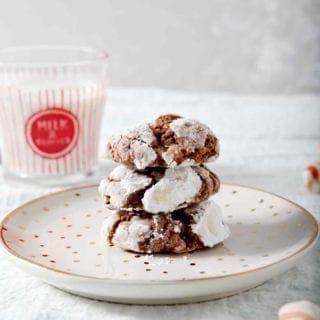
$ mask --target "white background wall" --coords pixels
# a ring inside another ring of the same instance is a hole
[[[111,54],[110,67],[112,85],[131,86],[156,86],[181,89],[204,90],[250,93],[287,93],[320,92],[320,1],[316,0],[184,0],[90,0],[56,0],[52,1],[34,0],[0,0],[0,46],[27,44],[84,44],[107,48]]]

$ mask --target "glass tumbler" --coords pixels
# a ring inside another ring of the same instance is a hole
[[[4,178],[34,183],[42,185],[61,185],[74,183],[82,180],[87,176],[94,172],[98,162],[98,146],[101,123],[106,97],[107,75],[107,65],[108,57],[105,52],[89,48],[64,46],[33,46],[29,47],[14,47],[0,50],[0,140],[1,159]]]

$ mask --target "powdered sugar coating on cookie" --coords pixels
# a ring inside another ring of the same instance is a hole
[[[164,168],[151,168],[140,171],[121,165],[113,170],[107,178],[101,181],[99,189],[100,194],[104,197],[105,203],[109,209],[124,210],[138,210],[147,211],[154,214],[161,212],[170,212],[205,200],[211,195],[215,193],[219,190],[220,182],[217,176],[207,168],[203,166]]]
[[[128,198],[131,194],[135,192],[143,189],[150,185],[152,181],[150,177],[140,174],[129,168],[125,166],[120,165],[112,171],[107,179],[103,179],[100,183],[99,190],[100,194],[105,197],[108,197],[109,207],[113,209],[117,209],[121,208],[125,205]]]
[[[142,169],[147,167],[153,163],[156,159],[157,155],[152,146],[152,144],[156,141],[156,137],[154,136],[153,132],[147,124],[142,124],[128,129],[122,133],[112,136],[109,140],[107,156],[120,160],[125,164],[134,164],[138,169]]]
[[[170,128],[175,134],[179,138],[185,138],[186,140],[185,146],[193,150],[196,148],[200,148],[204,146],[209,132],[212,133],[208,127],[198,121],[184,118],[180,118],[171,122],[169,126]]]
[[[140,250],[139,246],[139,242],[144,240],[150,236],[150,226],[148,220],[139,218],[138,216],[134,216],[131,220],[120,223],[115,232],[112,239],[113,244],[123,249],[128,250],[139,252]]]
[[[194,215],[195,222],[191,226],[193,232],[199,236],[204,245],[208,247],[212,247],[226,239],[230,235],[230,231],[228,226],[223,223],[222,214],[221,209],[214,201],[210,200],[202,203],[195,208],[186,209],[187,212]]]
[[[119,215],[117,211],[110,211],[107,216],[104,220],[101,228],[100,235],[101,233],[101,238],[105,241],[108,239],[116,222],[119,220]]]
[[[126,130],[120,134],[112,137],[109,141],[107,147],[107,156],[113,160],[129,166],[133,166],[140,170],[149,167],[169,167],[195,165],[200,165],[208,161],[212,161],[218,157],[219,153],[219,143],[217,138],[207,126],[196,120],[182,118],[178,115],[166,114],[159,117],[154,121],[150,123],[137,126],[131,129]]]
[[[165,214],[163,213],[155,215],[145,212],[138,213],[137,211],[119,211],[108,216],[103,225],[101,233],[103,240],[122,248],[122,249],[137,252],[155,252],[174,252],[179,253],[188,252],[207,247],[213,247],[227,238],[230,234],[229,229],[223,222],[220,208],[214,202],[209,200],[199,205]]]
[[[192,201],[192,200],[197,194],[201,188],[202,182],[198,174],[190,167],[175,167],[173,168],[168,168],[165,173],[164,177],[158,181],[158,182],[145,192],[142,202],[146,211],[151,213],[170,212],[185,206]]]

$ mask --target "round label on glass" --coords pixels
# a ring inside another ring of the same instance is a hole
[[[70,152],[76,145],[78,139],[79,129],[79,125],[77,117],[71,112],[62,108],[51,108],[37,112],[30,116],[26,124],[26,139],[33,151],[45,158],[59,158],[64,156]]]

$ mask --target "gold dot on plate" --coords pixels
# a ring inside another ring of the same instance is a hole
[[[82,234],[77,234],[76,237],[82,237]]]
[[[28,213],[26,211],[22,211],[21,213],[22,215],[26,215]]]
[[[99,264],[94,265],[97,267],[101,267],[103,265]]]
[[[278,213],[275,213],[271,216],[275,217],[278,216]]]
[[[248,267],[248,265],[246,264],[244,265],[241,266],[243,267]]]
[[[91,217],[91,214],[86,214],[86,217]]]
[[[146,269],[144,270],[146,271],[152,271],[152,269],[148,268]]]
[[[78,254],[78,252],[76,251],[71,252],[74,254]]]
[[[86,229],[90,229],[92,227],[88,226],[83,227]]]
[[[271,209],[275,207],[272,205],[269,206],[270,210]]]
[[[79,260],[73,260],[74,263],[79,263],[81,261]]]
[[[70,205],[68,203],[64,203],[64,206],[67,207]]]
[[[51,230],[46,231],[49,233],[53,233],[53,231]]]
[[[163,271],[163,274],[168,274],[168,271]]]
[[[144,265],[145,263],[146,265],[150,263],[148,261],[144,261]]]
[[[94,241],[89,242],[90,245],[93,245],[97,242]]]
[[[262,255],[262,257],[268,257],[269,255],[270,254],[266,254]]]
[[[225,207],[230,207],[230,204],[226,204]]]
[[[246,261],[246,259],[242,258],[238,260],[242,261]]]
[[[34,238],[39,238],[39,235],[34,235]]]
[[[48,254],[42,254],[43,257],[48,257]]]
[[[255,225],[260,225],[262,223],[258,222],[255,222]]]
[[[102,256],[104,254],[100,253],[97,253],[97,256]]]
[[[264,201],[264,199],[260,199],[259,202],[259,203],[263,203]]]
[[[292,211],[288,211],[287,214],[292,214]]]
[[[253,212],[257,209],[253,208],[249,211]]]
[[[68,218],[64,217],[61,217],[62,220],[66,220]]]
[[[69,245],[64,248],[69,249],[72,247]]]
[[[205,271],[201,271],[198,273],[202,274],[205,274]]]
[[[235,224],[239,225],[242,225],[242,222],[238,222]]]
[[[80,195],[80,193],[75,193],[75,196],[79,197]]]
[[[50,260],[51,263],[56,263],[56,261],[54,260]]]
[[[123,260],[124,263],[128,263],[130,261],[128,260]]]
[[[44,247],[45,245],[44,244],[40,244],[40,247]]]
[[[70,225],[67,225],[68,228],[72,227],[72,225],[68,224]]]
[[[45,207],[43,207],[43,211],[49,211],[49,208]]]
[[[128,276],[128,273],[123,273],[123,276]]]
[[[25,242],[24,239],[17,239],[21,242]]]
[[[98,213],[102,213],[104,211],[100,210],[97,210]]]
[[[232,215],[228,215],[228,218],[233,218],[233,216]]]
[[[190,266],[195,266],[197,264],[195,263],[190,263]]]
[[[237,192],[238,191],[234,190],[233,189],[232,194],[236,194]]]
[[[223,259],[224,258],[219,258],[216,260],[222,261]]]
[[[67,237],[63,236],[60,236],[60,239],[65,239]]]
[[[25,227],[21,226],[19,226],[20,231],[21,230],[25,230]]]

